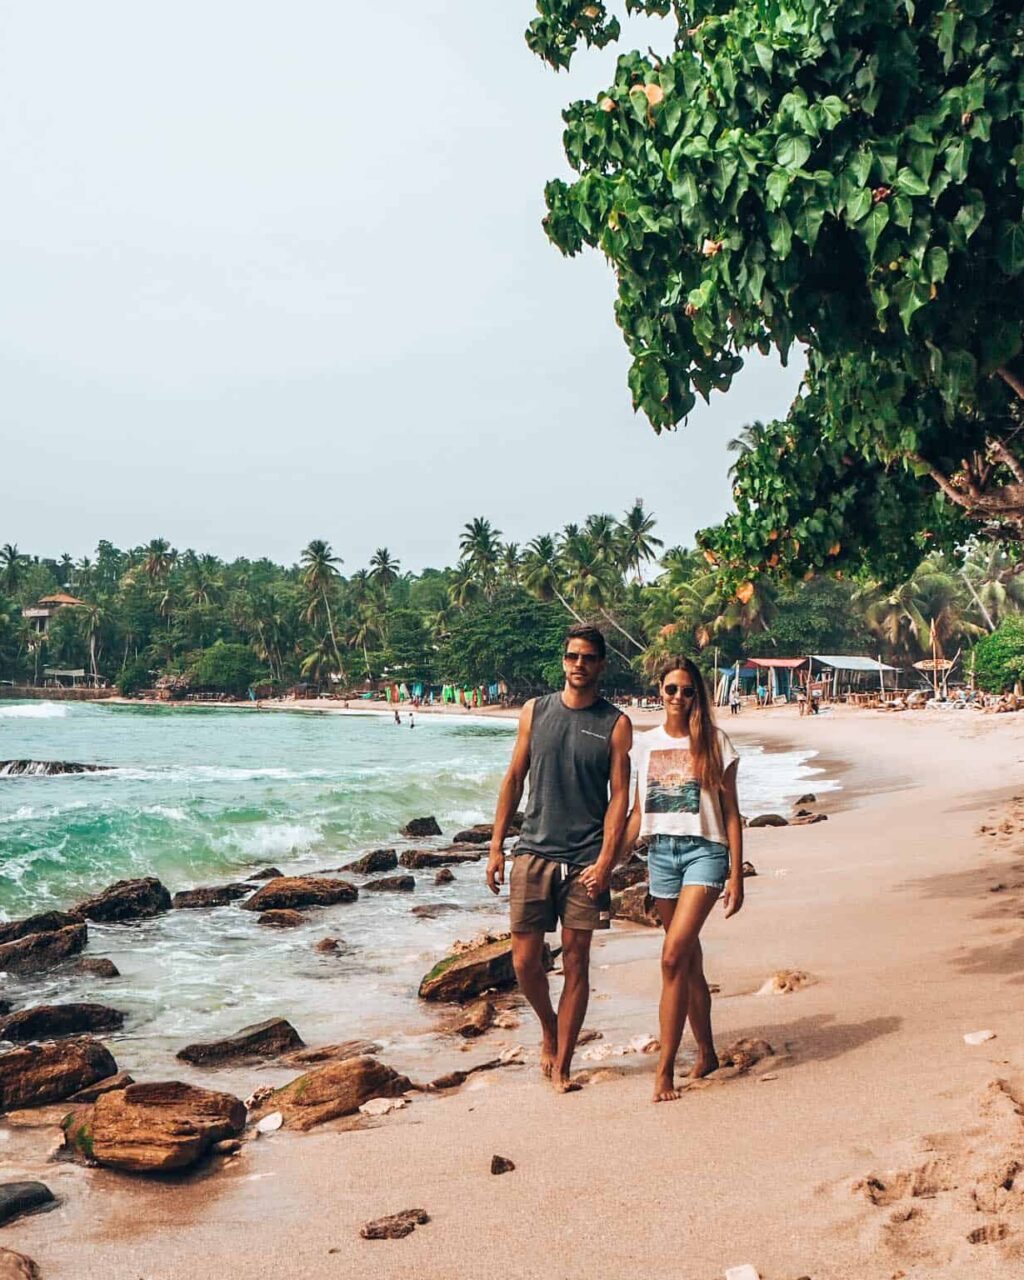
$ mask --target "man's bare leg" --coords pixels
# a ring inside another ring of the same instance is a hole
[[[700,930],[718,896],[717,891],[704,886],[685,886],[671,913],[662,952],[662,989],[659,1010],[661,1048],[654,1090],[654,1101],[670,1101],[679,1098],[679,1093],[674,1084],[674,1066],[687,1016],[690,992],[690,970]],[[665,900],[658,899],[659,913]]]
[[[513,932],[512,937],[513,963],[519,987],[541,1022],[542,1034],[540,1064],[543,1076],[551,1078],[558,1047],[558,1021],[550,997],[549,981],[543,966],[543,951],[545,939],[543,932]]]
[[[590,990],[589,972],[592,931],[568,928],[562,928],[562,960],[564,983],[557,1014],[557,1040],[558,1048],[553,1075],[554,1087],[560,1092],[568,1092],[580,1087],[570,1079],[571,1062],[588,1007]]]

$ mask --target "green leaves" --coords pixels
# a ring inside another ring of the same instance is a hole
[[[1024,227],[1019,221],[1014,223],[1008,222],[1001,224],[996,239],[996,259],[1001,269],[1009,276],[1019,275],[1024,268]]]
[[[899,191],[907,196],[916,197],[927,196],[929,191],[929,183],[916,172],[909,168],[901,168],[897,174],[896,181]]]
[[[869,257],[873,261],[875,257],[879,238],[889,222],[890,214],[886,204],[881,202],[873,205],[868,216],[861,229],[868,249]]]
[[[786,169],[794,170],[802,168],[810,156],[812,149],[810,141],[805,137],[793,134],[784,134],[778,140],[775,150],[775,156],[779,165]]]

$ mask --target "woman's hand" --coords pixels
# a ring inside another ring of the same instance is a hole
[[[729,918],[741,910],[744,900],[744,886],[742,872],[738,875],[730,876],[723,895],[723,899],[725,918]]]

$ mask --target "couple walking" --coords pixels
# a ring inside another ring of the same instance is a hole
[[[487,883],[495,894],[505,880],[504,838],[529,778],[529,800],[509,879],[513,957],[518,984],[542,1023],[541,1067],[560,1093],[578,1088],[570,1076],[571,1061],[588,1006],[590,949],[594,929],[610,928],[610,879],[616,863],[628,856],[639,836],[647,837],[650,891],[664,927],[660,1013],[660,1054],[654,1092],[655,1102],[676,1099],[675,1060],[687,1018],[698,1045],[691,1076],[703,1076],[718,1067],[711,1030],[711,997],[704,973],[699,933],[722,890],[727,918],[743,906],[742,831],[736,792],[737,757],[727,736],[715,726],[703,678],[689,659],[674,657],[664,663],[658,679],[666,717],[662,726],[634,738],[630,720],[598,692],[605,661],[605,640],[598,628],[580,625],[569,630],[563,647],[564,689],[528,702],[522,712],[514,753],[499,796],[487,869]],[[543,965],[544,934],[562,925],[563,988],[556,1012]],[[631,755],[636,788],[630,807]]]

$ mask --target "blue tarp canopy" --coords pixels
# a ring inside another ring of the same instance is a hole
[[[897,669],[875,659],[858,656],[830,655],[812,655],[812,661],[841,671],[866,672],[892,671]]]

